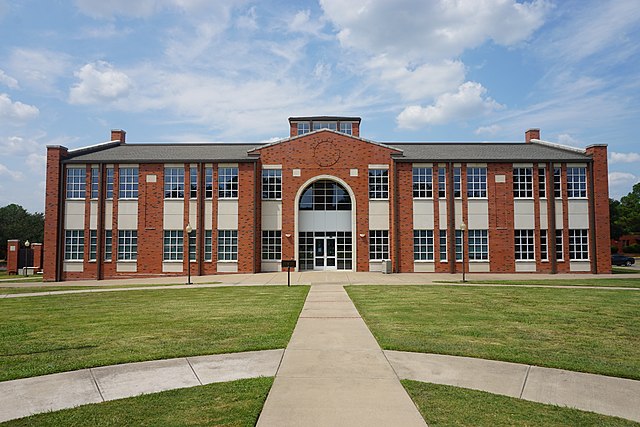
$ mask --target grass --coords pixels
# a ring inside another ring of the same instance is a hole
[[[636,269],[621,267],[612,266],[612,273],[615,274],[636,274],[640,273],[640,270]]]
[[[529,364],[636,379],[640,378],[640,292],[605,290],[499,287],[359,286],[348,286],[346,290],[383,349],[465,356]]]
[[[3,282],[0,282],[0,295],[5,294],[30,293],[75,290],[109,289],[117,289],[154,286],[170,286],[185,285],[185,283],[150,284],[111,285],[85,286],[64,285],[66,286],[52,285],[20,286],[18,287],[2,286]],[[208,284],[218,284],[222,282],[208,282],[204,283],[198,283],[195,285]]]
[[[582,411],[576,409],[544,404],[478,391],[443,385],[404,380],[402,384],[416,404],[426,422],[432,427],[443,426],[488,426],[492,427],[507,426],[538,426],[553,427],[576,426],[638,426],[639,424],[629,420]]]
[[[596,279],[537,279],[535,278],[523,280],[476,280],[472,279],[466,282],[474,284],[491,284],[514,285],[570,286],[587,286],[610,287],[625,287],[640,288],[640,278],[618,278]],[[436,281],[436,283],[462,283],[459,281]]]
[[[122,426],[255,426],[273,380],[272,378],[256,378],[168,391],[101,403],[81,406],[76,408],[41,414],[7,422],[2,426],[42,426],[46,427],[63,426],[93,426],[97,427]]]
[[[0,381],[113,364],[198,355],[281,348],[287,345],[307,294],[309,287],[300,286],[288,288],[284,287],[232,287],[168,290],[160,292],[138,291],[72,294],[31,298],[0,299]]]

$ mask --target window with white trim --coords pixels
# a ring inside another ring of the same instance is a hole
[[[262,230],[262,260],[267,261],[281,260],[281,230]]]
[[[455,230],[455,257],[456,261],[462,261],[463,257],[463,235],[462,230]]]
[[[323,129],[337,130],[337,123],[335,122],[313,122],[313,129],[314,131],[318,130]]]
[[[389,243],[388,230],[369,230],[369,260],[382,260],[389,259]]]
[[[433,230],[414,230],[414,261],[433,261],[434,257],[434,247]]]
[[[106,169],[106,198],[108,199],[112,199],[113,197],[114,185],[114,169],[111,167],[107,168]]]
[[[488,260],[488,230],[468,230],[468,254],[469,260],[473,260],[480,261]]]
[[[553,179],[554,197],[556,198],[560,198],[562,197],[561,184],[561,168],[559,167],[555,167],[553,171]]]
[[[559,230],[555,230],[555,242],[556,260],[559,261],[563,261],[564,259],[563,244],[563,230],[561,229]]]
[[[238,167],[222,167],[218,169],[218,196],[220,199],[231,198],[238,198]]]
[[[439,258],[441,262],[446,262],[447,260],[447,230],[439,230]]]
[[[298,122],[297,125],[297,135],[300,135],[311,132],[310,131],[310,126],[309,122]]]
[[[107,261],[111,261],[112,259],[112,251],[113,247],[112,238],[112,230],[105,230],[105,245],[104,260]]]
[[[195,229],[189,235],[189,240],[188,238],[189,245],[188,249],[189,253],[189,261],[192,262],[196,261],[197,247],[197,233]]]
[[[97,230],[90,230],[90,235],[89,256],[89,261],[96,261],[97,255]]]
[[[514,230],[515,238],[515,260],[535,260],[535,251],[534,234],[534,230],[529,229],[521,230]]]
[[[84,230],[65,230],[65,246],[64,259],[66,260],[73,261],[78,260],[82,261],[84,256]]]
[[[184,167],[168,167],[164,169],[164,195],[165,199],[175,199],[184,198]]]
[[[66,185],[66,199],[85,199],[86,179],[86,168],[67,168]]]
[[[137,230],[118,230],[118,261],[130,261],[137,260]]]
[[[454,167],[453,170],[453,174],[454,198],[460,198],[461,196],[461,168],[459,167]]]
[[[119,169],[119,192],[118,197],[121,199],[138,199],[138,168],[136,167],[134,168],[124,167]]]
[[[369,194],[369,199],[389,199],[389,186],[388,169],[369,169],[368,172]]]
[[[190,198],[192,199],[196,199],[197,197],[198,183],[198,174],[197,167],[190,167]]]
[[[570,260],[589,260],[589,254],[588,229],[569,229],[569,250]]]
[[[533,198],[533,168],[513,168],[513,190],[514,198]]]
[[[430,167],[413,167],[413,198],[433,198],[433,169]]]
[[[352,123],[350,122],[340,122],[340,127],[339,131],[342,133],[349,135],[352,135]]]
[[[538,168],[538,188],[539,198],[546,198],[546,169],[544,168]]]
[[[204,261],[212,261],[212,230],[205,230],[204,255]]]
[[[487,197],[486,191],[487,189],[486,181],[487,177],[487,167],[467,167],[467,198],[483,198]]]
[[[544,229],[543,229],[541,230],[540,231],[540,251],[541,261],[547,261],[549,260],[548,253],[548,230]]]
[[[209,167],[205,167],[205,198],[208,199],[212,199],[213,197],[213,168]]]
[[[163,251],[163,261],[183,261],[183,250],[184,246],[183,237],[183,230],[164,230]]]
[[[262,200],[278,200],[282,199],[282,170],[278,169],[262,169]]]
[[[238,258],[238,243],[237,230],[218,230],[218,261],[236,261]]]
[[[92,199],[96,199],[98,198],[99,176],[99,169],[96,167],[92,167],[91,170],[91,197]]]
[[[441,198],[445,198],[446,196],[446,168],[442,167],[438,168],[438,197]]]
[[[586,168],[585,167],[567,167],[567,198],[587,198]]]

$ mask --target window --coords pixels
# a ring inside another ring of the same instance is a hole
[[[348,270],[352,269],[352,241],[351,232],[336,232],[337,238],[337,266],[338,270]]]
[[[204,261],[212,261],[212,230],[205,230],[204,255]]]
[[[298,123],[297,124],[297,135],[300,135],[311,132],[310,131],[310,127],[309,122],[300,122]]]
[[[138,168],[120,168],[119,173],[119,198],[124,199],[136,199],[138,196]]]
[[[97,258],[97,230],[90,230],[90,236],[89,257],[89,261],[95,261]]]
[[[164,169],[164,198],[169,199],[184,198],[184,167],[170,167]]]
[[[446,196],[446,169],[444,168],[438,168],[438,197],[441,198],[445,198]]]
[[[434,258],[434,247],[433,230],[414,230],[414,260],[419,261],[432,261]]]
[[[205,198],[210,199],[214,198],[213,197],[213,170],[211,167],[207,167],[206,169],[205,167]]]
[[[513,173],[513,188],[514,198],[533,198],[533,172],[532,168],[514,168]]]
[[[548,261],[548,231],[546,230],[540,230],[540,256],[542,261]]]
[[[106,168],[106,198],[108,199],[112,199],[113,197],[114,181],[114,169],[112,168]]]
[[[65,230],[65,260],[83,260],[84,252],[84,230]]]
[[[546,169],[544,168],[538,168],[538,186],[539,198],[546,198]]]
[[[389,195],[388,188],[388,169],[369,169],[368,173],[369,187],[369,199],[388,199]]]
[[[486,197],[486,187],[487,169],[484,167],[467,167],[467,197],[472,198],[482,198]]]
[[[238,254],[238,247],[237,230],[218,230],[218,261],[236,261]]]
[[[124,261],[137,260],[137,230],[118,230],[118,261]]]
[[[463,259],[463,255],[462,251],[463,247],[463,235],[461,230],[455,230],[455,255],[456,261],[460,261]]]
[[[369,245],[369,258],[372,260],[380,260],[389,259],[389,251],[388,230],[369,230],[369,237],[370,240]]]
[[[82,168],[67,168],[66,191],[66,195],[67,199],[85,199],[86,177],[86,169]]]
[[[192,262],[196,261],[197,245],[197,235],[196,230],[193,230],[189,235],[189,261]]]
[[[218,198],[238,198],[238,167],[230,167],[228,168],[219,168],[218,173],[218,182],[219,180],[218,189]]]
[[[113,246],[112,241],[112,230],[105,230],[105,247],[104,260],[107,261],[111,261],[112,259],[112,250]]]
[[[342,133],[350,135],[352,135],[352,123],[350,122],[340,122],[340,127],[339,131]]]
[[[560,198],[562,197],[561,192],[561,169],[561,167],[554,168],[553,175],[554,198]]]
[[[351,199],[349,193],[339,184],[329,180],[319,180],[307,187],[300,198],[299,207],[300,211],[311,210],[321,211],[332,210],[346,211],[351,210]]]
[[[556,260],[560,261],[564,261],[563,248],[563,230],[555,230],[555,244],[556,256]]]
[[[274,230],[272,231],[262,231],[262,260],[268,261],[273,260],[281,260],[281,230]]]
[[[447,230],[440,230],[439,233],[439,258],[441,262],[446,262],[447,260]]]
[[[535,260],[534,243],[534,230],[515,230],[515,260]]]
[[[322,129],[326,129],[337,130],[337,123],[335,122],[313,122],[313,129],[314,131]]]
[[[190,198],[193,199],[197,198],[198,178],[197,168],[195,167],[190,167]]]
[[[282,171],[279,169],[263,169],[262,174],[262,200],[277,200],[282,198]]]
[[[183,230],[164,230],[163,253],[163,261],[183,261]]]
[[[91,170],[91,197],[92,199],[96,199],[98,198],[99,176],[99,169],[96,167],[92,167]]]
[[[588,229],[569,229],[569,250],[570,260],[589,260],[588,234]]]
[[[468,240],[469,260],[488,260],[488,230],[469,230],[468,235]]]
[[[567,170],[567,197],[572,198],[587,198],[586,179],[586,167],[568,167]]]
[[[433,198],[433,187],[432,182],[433,176],[433,172],[432,168],[413,168],[413,198]]]
[[[460,198],[461,196],[461,168],[457,167],[453,169],[453,176],[454,194],[454,198]]]

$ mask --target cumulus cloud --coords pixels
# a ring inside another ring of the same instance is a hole
[[[469,118],[488,113],[504,107],[492,99],[486,96],[486,89],[480,84],[476,82],[466,82],[459,87],[457,93],[446,93],[438,97],[433,105],[423,107],[418,105],[405,108],[397,117],[397,121],[400,128],[415,129],[425,125],[442,124],[454,121],[463,121]]]
[[[580,147],[580,146],[585,145],[583,143],[569,134],[559,134],[557,137],[557,142],[560,144],[569,146]]]
[[[24,176],[22,172],[18,171],[13,171],[3,164],[0,164],[0,176],[5,176],[15,181],[21,180]]]
[[[494,135],[503,129],[500,125],[492,124],[494,125],[486,126],[482,126],[476,129],[474,133],[477,135],[484,135],[482,134],[490,135]]]
[[[33,173],[38,174],[44,175],[46,168],[46,155],[36,153],[32,153],[27,156],[25,163],[30,169]]]
[[[14,78],[8,75],[1,69],[0,70],[0,84],[2,84],[12,89],[17,89],[18,87],[18,81]]]
[[[69,55],[61,52],[41,49],[32,49],[16,48],[11,53],[9,57],[9,69],[12,75],[20,76],[20,82],[21,86],[28,86],[36,89],[40,91],[51,92],[56,92],[58,79],[67,75],[70,68],[70,62]]]
[[[38,116],[39,110],[37,107],[23,103],[18,101],[14,102],[11,99],[5,92],[0,95],[0,123],[9,124],[18,124],[32,119]]]
[[[103,61],[99,61],[84,65],[81,69],[74,74],[80,81],[70,89],[69,98],[70,103],[75,104],[89,104],[114,101],[122,97],[126,97],[132,87],[132,83],[128,76],[124,73],[114,69],[112,65]]]
[[[80,11],[85,14],[94,18],[112,18],[118,15],[133,17],[145,17],[149,16],[157,10],[159,2],[155,0],[138,0],[134,1],[124,0],[112,0],[108,1],[98,0],[76,0],[75,2]]]
[[[640,182],[640,177],[628,172],[610,172],[608,175],[609,185],[611,196],[616,199],[622,196],[627,194],[630,190],[636,183]]]
[[[611,152],[610,155],[609,163],[613,164],[618,163],[636,163],[636,162],[640,163],[640,153],[633,152],[627,153]]]

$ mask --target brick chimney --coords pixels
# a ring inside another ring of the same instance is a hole
[[[119,141],[123,144],[125,143],[126,131],[117,129],[113,129],[112,131],[111,129],[111,137],[110,141]]]
[[[533,129],[528,129],[525,133],[525,141],[526,143],[530,143],[532,139],[536,139],[539,140],[540,138],[540,129],[536,128],[531,128]]]

